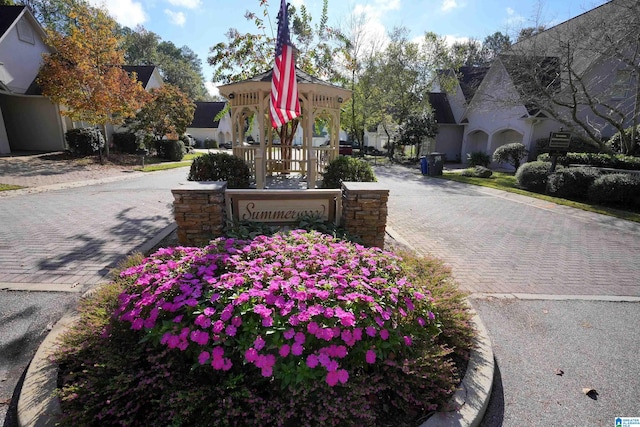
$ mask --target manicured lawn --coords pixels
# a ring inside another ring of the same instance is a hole
[[[444,172],[442,176],[438,178],[475,185],[493,188],[523,195],[547,201],[588,211],[611,216],[636,222],[640,222],[640,212],[627,211],[580,202],[545,195],[524,190],[517,187],[514,174],[494,171],[490,178],[484,178],[466,177],[454,172]]]
[[[154,157],[145,158],[145,167],[141,170],[144,172],[150,172],[154,171],[165,170],[182,167],[191,166],[192,160],[204,154],[204,153],[197,152],[195,153],[189,153],[185,155],[182,161],[176,162],[169,162],[165,160]]]

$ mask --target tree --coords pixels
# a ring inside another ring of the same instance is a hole
[[[395,28],[390,35],[390,41],[385,50],[373,58],[371,64],[367,68],[367,72],[372,74],[366,77],[375,84],[375,92],[378,96],[372,102],[377,110],[375,113],[386,134],[389,141],[389,157],[393,158],[396,145],[400,144],[398,130],[407,119],[411,116],[430,112],[428,94],[436,78],[438,69],[447,69],[451,68],[444,40],[433,33],[426,33],[423,40],[420,44],[408,40],[408,31],[404,28]]]
[[[482,53],[481,55],[485,65],[490,63],[502,53],[508,49],[511,45],[511,40],[509,36],[501,33],[502,32],[496,32],[492,34],[487,36],[486,36],[482,43]]]
[[[190,98],[194,100],[207,100],[207,94],[202,73],[202,62],[195,53],[187,46],[179,48],[169,41],[162,41],[160,36],[139,26],[134,31],[126,27],[121,29],[124,39],[125,58],[128,65],[156,65],[164,81],[178,87]]]
[[[233,28],[229,29],[226,35],[227,42],[221,42],[211,47],[208,62],[214,69],[213,81],[217,82],[228,83],[240,81],[268,71],[272,68],[274,56],[275,38],[267,35],[265,21],[255,13],[247,12],[244,18],[255,23],[257,34],[248,33],[244,34]],[[335,59],[344,50],[344,43],[338,31],[327,26],[328,16],[328,0],[323,0],[323,11],[318,25],[312,25],[312,19],[303,4],[298,11],[294,6],[289,5],[289,14],[291,25],[291,40],[297,51],[297,66],[302,70],[323,79],[334,80],[339,76]],[[260,3],[263,8],[261,16],[269,18],[269,4],[267,0],[261,0]]]
[[[604,149],[604,139],[617,131],[623,135],[622,147],[624,153],[632,153],[634,146],[633,135],[625,136],[624,129],[629,127],[636,129],[640,106],[640,89],[638,79],[640,75],[640,40],[637,36],[640,32],[640,3],[634,0],[617,0],[605,4],[597,11],[587,13],[515,44],[504,58],[505,64],[518,88],[522,104],[540,109],[570,130],[586,135],[593,142]]]
[[[431,138],[435,137],[438,131],[438,127],[433,114],[422,112],[420,113],[412,114],[402,123],[399,129],[399,141],[401,145],[418,146],[424,142],[424,138],[431,137]],[[419,152],[416,149],[416,161]]]
[[[178,136],[184,134],[188,126],[193,120],[196,105],[178,88],[170,84],[165,84],[159,88],[150,90],[151,100],[144,105],[138,112],[133,120],[128,123],[128,128],[134,131],[141,131],[151,134],[157,140],[161,139],[165,136],[174,134]]]
[[[85,0],[22,0],[21,3],[28,7],[36,18],[46,29],[66,35],[69,33],[70,28],[73,24],[73,20],[70,16],[75,8],[86,7],[90,7],[89,3]]]
[[[521,160],[525,158],[528,154],[528,151],[525,146],[521,143],[510,143],[501,146],[497,148],[493,154],[493,161],[499,163],[507,163],[513,166],[516,172],[520,166]]]
[[[62,114],[69,116],[72,120],[104,126],[108,123],[121,124],[127,117],[132,117],[148,96],[134,75],[129,75],[120,67],[123,63],[123,52],[118,49],[119,41],[114,35],[114,23],[104,10],[90,7],[74,6],[69,15],[70,20],[67,36],[52,30],[47,30],[47,43],[55,49],[54,53],[45,56],[43,65],[38,78],[38,83],[42,88],[43,94],[64,107]]]
[[[460,66],[479,66],[484,65],[486,61],[483,55],[483,45],[477,40],[471,39],[464,42],[454,42],[451,47],[451,62]]]

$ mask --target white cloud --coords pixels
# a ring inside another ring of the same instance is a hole
[[[465,43],[469,41],[471,39],[468,37],[462,37],[451,35],[445,35],[444,38],[446,43],[449,47],[453,46],[453,44],[457,42],[460,43]]]
[[[184,13],[182,12],[175,12],[165,8],[164,12],[170,19],[171,23],[178,26],[183,27],[186,22],[186,17]]]
[[[143,8],[142,3],[131,0],[110,0],[107,2],[103,0],[89,0],[89,3],[94,6],[105,8],[114,19],[121,25],[133,28],[146,22],[148,17]]]
[[[303,4],[304,6],[304,0],[290,0],[289,3],[290,3],[298,10]]]
[[[194,9],[200,6],[201,4],[201,0],[168,0],[168,2],[172,5],[180,7],[184,7],[190,9]]]
[[[208,81],[206,82],[205,83],[205,87],[209,94],[210,95],[215,97],[220,96],[220,93],[218,88],[216,84],[212,82]]]
[[[522,16],[518,14],[515,10],[509,7],[507,7],[506,12],[507,12],[507,16],[506,23],[510,25],[515,25],[520,24],[526,21],[526,19]]]
[[[442,4],[441,9],[442,11],[447,12],[456,8],[459,8],[460,6],[456,0],[444,0]]]

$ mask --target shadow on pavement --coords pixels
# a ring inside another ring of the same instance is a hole
[[[501,373],[498,363],[496,359],[492,390],[490,400],[484,417],[479,427],[499,427],[503,425],[504,413],[504,392]]]

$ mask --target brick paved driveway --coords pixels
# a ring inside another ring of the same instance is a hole
[[[419,251],[433,254],[445,260],[462,288],[473,293],[524,293],[561,295],[640,296],[640,224],[578,210],[510,193],[433,178],[423,177],[419,171],[396,166],[375,168],[380,183],[390,189],[388,225]]]

